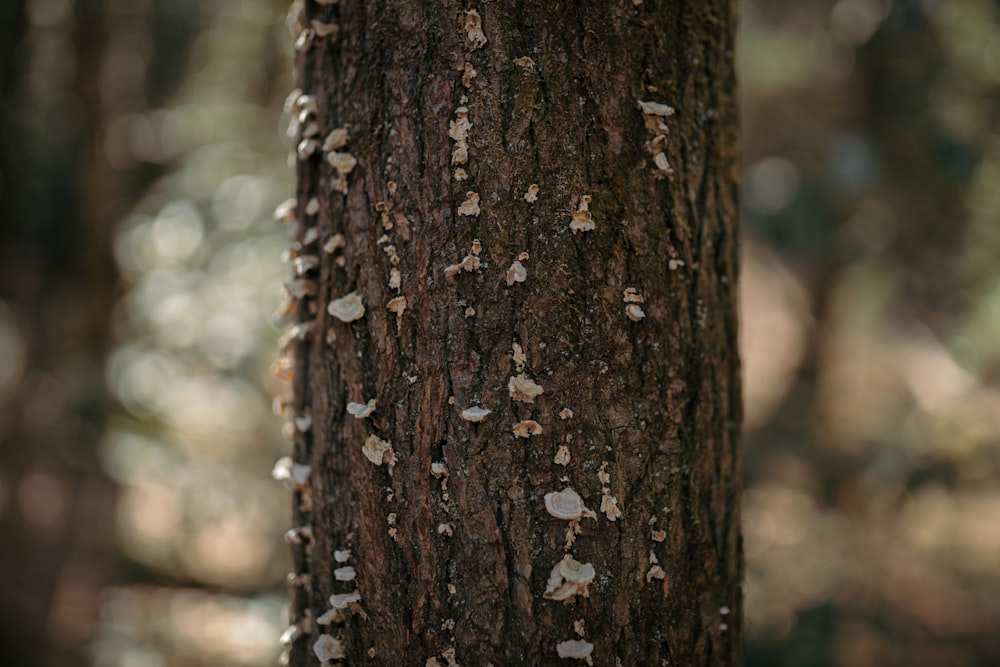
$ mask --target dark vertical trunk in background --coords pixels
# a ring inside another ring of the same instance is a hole
[[[293,616],[305,632],[292,646],[292,665],[314,664],[316,641],[352,664],[560,665],[559,652],[592,648],[597,665],[735,665],[741,658],[740,403],[736,310],[737,250],[737,125],[733,54],[735,3],[730,0],[671,2],[424,2],[343,0],[330,7],[307,1],[299,24],[339,24],[337,40],[315,38],[298,55],[299,85],[315,99],[320,139],[339,126],[349,130],[344,152],[358,159],[340,194],[337,173],[320,151],[298,162],[299,253],[318,256],[315,329],[296,345],[295,407],[302,417],[294,458],[312,467],[307,485],[296,493],[295,520],[313,533],[295,552]],[[544,597],[553,569],[567,553],[596,570],[586,592],[564,601]],[[566,533],[574,524],[547,512],[545,496],[573,488],[597,518],[583,517],[574,541]],[[364,316],[346,323],[328,313],[327,304],[354,291],[364,303]],[[362,447],[371,435],[392,445],[383,465],[372,464]],[[325,617],[332,596],[356,590],[361,600]],[[508,387],[522,375],[542,388],[533,401]],[[378,406],[368,418],[349,417],[346,404],[374,399]],[[347,245],[331,254],[318,248],[339,232]],[[492,412],[471,422],[461,412],[477,405]],[[533,183],[538,185],[537,202],[523,197]],[[513,427],[520,427],[541,434],[517,438]],[[312,197],[318,198],[318,215],[305,212]],[[472,127],[461,129],[462,106]]]
[[[4,8],[4,21],[18,17],[0,36],[4,70],[2,123],[2,195],[0,199],[0,307],[6,324],[17,330],[23,347],[17,361],[24,369],[17,381],[0,393],[0,591],[0,665],[89,665],[88,645],[97,619],[98,596],[112,569],[114,487],[99,467],[97,447],[107,419],[109,402],[103,383],[103,365],[110,347],[110,312],[118,285],[112,254],[112,219],[108,212],[111,177],[102,146],[104,117],[98,76],[106,43],[104,0],[77,0],[66,15],[44,26],[49,33],[43,46],[72,62],[71,76],[50,81],[53,88],[26,81],[18,95],[14,85],[42,55],[23,41],[31,36],[22,13]],[[53,74],[36,68],[36,79]]]

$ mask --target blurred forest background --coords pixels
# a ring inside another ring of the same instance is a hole
[[[284,620],[289,494],[269,478],[274,460],[289,451],[271,400],[284,389],[271,371],[280,332],[270,323],[288,273],[280,258],[288,241],[270,213],[292,190],[283,100],[293,85],[285,0],[6,0],[0,3],[0,664],[118,667],[245,667],[275,664]],[[1000,665],[1000,290],[1000,1],[987,0],[744,0],[738,56],[743,98],[743,344],[747,414],[745,499],[747,662],[751,667],[981,667]]]

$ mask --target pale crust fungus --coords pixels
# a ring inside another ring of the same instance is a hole
[[[288,626],[279,638],[279,642],[283,645],[290,645],[302,635],[302,630],[300,626],[296,624]]]
[[[334,300],[329,304],[328,309],[329,314],[346,323],[360,319],[365,314],[365,309],[360,296],[356,292],[352,292],[342,297]]]
[[[388,284],[389,288],[399,290],[401,286],[401,272],[395,268],[391,268],[390,271],[389,283]]]
[[[339,549],[334,551],[334,558],[337,563],[344,563],[350,560],[352,554],[350,549]]]
[[[334,576],[337,581],[342,581],[346,582],[355,580],[356,576],[356,572],[354,568],[350,566],[343,567],[337,568],[334,571]]]
[[[320,203],[318,197],[313,197],[308,200],[305,210],[306,215],[312,216],[317,214],[320,209]]]
[[[329,153],[345,146],[348,140],[348,130],[343,127],[332,130],[326,137],[322,146],[323,153]]]
[[[653,579],[664,580],[665,578],[665,573],[660,565],[653,565],[647,572],[645,576],[647,583],[651,582]]]
[[[487,43],[487,39],[482,29],[480,14],[474,9],[466,12],[465,17],[465,26],[467,40],[472,44],[472,50],[479,49]]]
[[[386,302],[386,308],[390,311],[395,313],[397,318],[397,327],[401,326],[402,322],[403,314],[407,306],[407,301],[405,296],[398,296]]]
[[[481,265],[481,261],[478,255],[481,250],[481,246],[478,240],[474,240],[471,251],[459,264],[450,265],[444,269],[445,276],[451,277],[456,275],[463,271],[470,272],[480,269]]]
[[[346,240],[343,234],[338,233],[331,236],[324,244],[322,249],[325,253],[332,254],[337,250],[346,247]]]
[[[645,318],[645,313],[639,305],[635,304],[627,304],[625,308],[625,315],[632,321],[637,322]]]
[[[345,152],[332,151],[326,153],[326,159],[329,164],[337,170],[338,174],[342,176],[350,173],[357,164],[357,159],[349,153]]]
[[[454,533],[453,528],[450,524],[444,523],[438,525],[437,530],[438,534],[447,537],[452,537]]]
[[[566,420],[571,418],[575,415],[572,410],[568,408],[563,408],[558,414],[561,420]]]
[[[638,101],[638,104],[643,114],[654,116],[667,117],[674,115],[675,111],[673,108],[665,104],[654,102]]]
[[[356,419],[364,419],[371,415],[375,410],[377,406],[377,399],[372,398],[365,403],[348,402],[346,411]]]
[[[451,160],[452,165],[462,165],[468,163],[468,147],[467,140],[469,131],[472,125],[468,118],[468,108],[461,106],[455,109],[455,120],[450,122],[448,135],[455,143]],[[453,176],[457,180],[465,180],[467,174],[464,169],[456,169]]]
[[[462,83],[465,88],[471,89],[473,79],[477,76],[477,72],[472,64],[467,61],[464,65],[463,70]]]
[[[517,371],[520,372],[524,369],[527,359],[520,344],[516,342],[512,342],[512,359],[515,364]]]
[[[311,473],[311,466],[304,464],[299,464],[293,463],[291,457],[286,456],[278,459],[273,468],[272,472],[272,476],[276,481],[281,481],[289,488],[305,488],[308,484],[308,479]]]
[[[643,296],[639,294],[635,288],[630,287],[623,290],[623,301],[626,303],[644,303],[645,300]]]
[[[551,571],[543,597],[559,601],[569,601],[578,594],[589,598],[589,586],[596,576],[596,571],[593,565],[589,563],[584,564],[576,560],[570,555],[566,555]]]
[[[389,466],[390,472],[396,461],[396,457],[394,452],[390,443],[371,433],[366,439],[362,447],[362,451],[366,458],[377,466],[379,466],[385,463]]]
[[[566,640],[556,645],[556,652],[559,657],[565,659],[573,659],[586,661],[589,666],[593,664],[592,656],[594,645],[588,642],[580,640]]]
[[[316,140],[311,138],[306,138],[299,142],[297,146],[297,155],[300,160],[307,160],[315,154],[320,147],[320,143]]]
[[[653,157],[656,178],[672,177],[674,173],[665,154],[666,140],[669,130],[664,119],[671,116],[675,113],[674,109],[665,104],[660,103],[639,101],[638,105],[643,114],[646,128],[653,136],[652,140],[646,143],[646,149]]]
[[[530,184],[524,196],[524,200],[529,203],[533,203],[537,201],[538,197],[539,187],[537,184]]]
[[[534,70],[535,66],[535,63],[532,58],[525,56],[514,59],[514,64],[518,66],[526,69],[530,71]]]
[[[464,216],[477,217],[480,213],[480,209],[479,204],[480,198],[478,194],[470,191],[466,193],[466,200],[458,208],[457,213]]]
[[[610,494],[610,490],[607,486],[602,489],[602,499],[600,509],[601,512],[605,514],[608,520],[613,522],[622,517],[622,513],[618,507],[618,503],[617,498]]]
[[[273,216],[276,221],[280,221],[286,223],[290,223],[294,221],[296,217],[297,205],[297,200],[293,198],[284,201],[279,204],[274,211]]]
[[[571,459],[570,451],[566,445],[560,445],[553,459],[554,463],[559,465],[566,466],[570,463]]]
[[[359,603],[361,599],[360,593],[357,590],[351,593],[330,595],[329,602],[334,609],[342,610],[347,609],[349,605]]]
[[[541,434],[543,430],[541,425],[537,421],[531,420],[524,420],[517,423],[513,428],[513,432],[516,437],[524,438],[528,438],[532,436],[536,436]]]
[[[666,537],[666,530],[651,530],[651,539],[655,542],[661,542],[665,541]]]
[[[315,19],[311,21],[312,29],[317,38],[329,38],[331,41],[336,39],[339,33],[339,25],[331,23],[325,23]]]
[[[527,403],[533,403],[535,398],[543,393],[543,388],[526,375],[522,373],[509,379],[508,388],[511,397],[516,401]]]
[[[313,650],[318,659],[323,663],[334,660],[340,660],[346,658],[346,652],[341,641],[328,634],[321,634],[313,646]]]
[[[547,493],[544,498],[546,509],[551,516],[562,520],[573,521],[584,517],[596,519],[596,514],[585,506],[583,501],[577,492],[568,486],[564,491]]]
[[[507,286],[512,286],[516,282],[525,282],[527,278],[527,270],[519,260],[514,260],[510,267],[507,270],[505,278]]]
[[[492,411],[478,406],[475,406],[464,409],[461,413],[461,417],[465,420],[471,422],[482,422]]]
[[[596,225],[589,210],[589,204],[591,200],[590,195],[581,195],[577,211],[572,212],[572,220],[569,226],[574,233],[592,231],[595,229]]]
[[[446,463],[442,462],[432,462],[431,467],[431,473],[435,478],[440,479],[443,477],[445,478],[449,476],[449,471]]]

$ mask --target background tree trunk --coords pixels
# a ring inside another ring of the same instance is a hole
[[[298,162],[298,253],[319,255],[315,301],[298,306],[303,321],[317,309],[316,328],[296,346],[295,410],[313,421],[296,436],[295,461],[312,465],[308,485],[296,493],[295,525],[312,527],[312,537],[294,548],[293,618],[306,632],[292,644],[291,665],[314,664],[313,645],[323,632],[343,642],[349,664],[559,665],[556,644],[573,638],[591,642],[597,665],[729,665],[741,662],[740,401],[736,319],[737,125],[733,64],[734,4],[731,0],[582,3],[342,1],[332,7],[308,2],[292,31],[339,24],[338,39],[300,36],[299,81],[315,99],[321,139],[335,127],[349,128],[345,151],[358,158],[343,187],[321,151]],[[567,553],[597,570],[588,592],[564,602],[543,597],[552,570]],[[546,512],[545,495],[572,487],[597,517],[581,519],[575,541],[567,538],[571,524]],[[362,318],[345,323],[327,313],[329,302],[356,291],[366,307]],[[327,626],[310,623],[330,608],[329,595],[356,590],[362,598]],[[372,434],[391,444],[396,465],[373,465],[361,448]],[[513,400],[508,382],[522,373],[544,389],[532,402]],[[375,413],[360,420],[347,415],[347,403],[378,399]],[[673,117],[642,112],[639,100],[675,106]],[[508,269],[521,254],[527,280],[508,284]],[[347,245],[331,255],[315,249],[340,232]],[[537,421],[542,434],[516,438],[514,424]],[[493,411],[480,422],[469,422],[460,413],[474,405]],[[353,566],[357,580],[338,581],[334,569]],[[588,222],[586,195],[594,230],[574,232],[570,222]],[[399,317],[386,306],[397,295],[406,299]],[[446,463],[449,475],[432,475],[434,462]],[[318,197],[319,215],[305,213],[312,197]],[[533,183],[538,185],[537,202],[523,197]],[[352,551],[346,563],[334,558],[341,548]],[[644,301],[625,303],[627,287]],[[462,106],[472,127],[461,129]],[[469,270],[447,271],[465,259]]]

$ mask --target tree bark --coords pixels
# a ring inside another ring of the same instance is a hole
[[[300,418],[293,459],[312,471],[295,493],[294,521],[311,529],[294,548],[292,619],[304,632],[291,643],[291,665],[316,664],[315,644],[323,633],[341,642],[348,665],[559,665],[568,639],[592,644],[597,665],[731,665],[741,663],[740,400],[737,340],[737,120],[733,61],[734,1],[487,2],[343,0],[327,7],[309,1],[292,25],[299,38],[299,85],[316,103],[300,97],[302,128],[317,122],[320,142],[333,128],[348,128],[345,152],[358,160],[348,174],[350,159],[304,151],[297,164],[297,237],[292,254],[318,256],[315,293],[298,302],[299,319],[316,323],[294,344],[294,409]],[[553,570],[567,554],[597,573],[566,601]],[[559,519],[547,510],[546,494],[574,489],[595,518]],[[328,616],[331,595],[356,591],[361,599]],[[365,307],[355,321],[349,303],[328,304],[356,291]],[[378,403],[366,419],[348,415],[347,405]],[[344,246],[328,254],[321,247],[336,234],[344,234]],[[337,38],[321,37],[325,23],[340,26]],[[378,465],[378,444],[370,435],[392,445]],[[470,411],[474,406],[491,411],[479,422]],[[537,201],[524,196],[537,184]]]

